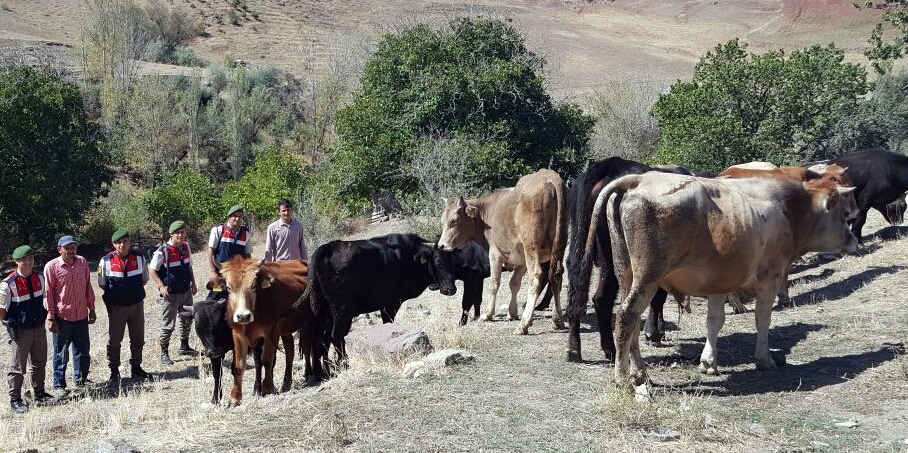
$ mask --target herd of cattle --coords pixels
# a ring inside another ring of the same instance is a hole
[[[254,392],[262,394],[274,393],[273,373],[278,340],[283,341],[287,357],[282,390],[288,389],[291,382],[293,332],[300,332],[300,354],[305,357],[307,383],[319,382],[335,367],[346,367],[345,338],[356,315],[378,311],[385,322],[393,321],[402,303],[430,289],[453,296],[457,279],[464,282],[461,325],[480,316],[483,280],[491,276],[491,298],[484,319],[492,320],[502,271],[513,271],[508,315],[519,322],[516,332],[524,335],[532,325],[533,310],[554,301],[552,320],[556,328],[568,327],[567,360],[581,362],[580,322],[587,309],[593,264],[601,268],[593,303],[600,328],[600,346],[609,361],[614,361],[616,378],[630,378],[635,386],[648,381],[639,348],[640,319],[645,307],[650,306],[645,335],[654,341],[663,337],[662,309],[667,296],[707,296],[707,336],[700,363],[701,373],[717,374],[716,338],[725,320],[724,304],[731,293],[755,298],[757,337],[755,354],[757,369],[770,370],[778,366],[767,345],[771,311],[777,295],[787,296],[789,266],[807,252],[854,252],[858,246],[868,210],[877,209],[892,223],[902,222],[908,188],[908,157],[882,149],[868,149],[812,166],[779,168],[765,163],[742,164],[715,175],[694,175],[684,167],[652,167],[615,157],[596,162],[573,180],[570,189],[556,172],[544,169],[521,178],[516,185],[476,199],[453,198],[445,201],[440,239],[433,244],[413,234],[395,234],[358,241],[333,241],[318,247],[307,262],[294,261],[267,263],[236,257],[223,266],[221,280],[210,283],[227,287],[227,300],[206,300],[195,305],[196,330],[212,362],[216,382],[211,402],[220,402],[220,362],[226,352],[233,349],[231,405],[240,404],[246,356],[252,350],[256,371]],[[571,246],[566,260],[569,277],[567,309],[562,318],[560,294],[569,235]],[[526,273],[532,284],[521,316],[518,312],[517,296]],[[612,311],[620,292],[621,302],[616,315]],[[337,360],[328,360],[332,346]]]

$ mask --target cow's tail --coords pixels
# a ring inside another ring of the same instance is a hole
[[[564,271],[563,266],[564,251],[566,247],[568,230],[568,223],[567,207],[565,200],[565,191],[566,187],[563,181],[555,181],[549,180],[548,183],[552,185],[554,189],[556,197],[556,206],[557,212],[555,230],[555,235],[552,246],[552,252],[551,263],[548,276],[550,284],[560,280],[555,280],[555,276],[562,275]]]
[[[602,217],[602,210],[612,195],[622,196],[626,192],[638,186],[643,175],[633,174],[624,176],[613,181],[604,187],[598,195],[592,210],[591,217],[590,226],[586,240],[583,245],[584,249],[583,258],[580,264],[582,275],[590,275],[592,270],[596,232]],[[613,259],[613,254],[611,241],[602,241],[606,243],[600,245],[604,248],[605,259]],[[615,219],[609,219],[611,224],[620,231],[620,211],[615,208],[614,213]],[[603,225],[606,229],[609,225]]]

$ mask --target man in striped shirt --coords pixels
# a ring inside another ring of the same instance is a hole
[[[293,205],[288,199],[281,199],[278,203],[278,209],[279,219],[269,225],[267,229],[265,245],[264,261],[293,260],[308,260],[308,256],[303,227],[299,221],[293,218]]]
[[[58,239],[57,250],[60,255],[46,264],[43,272],[46,281],[45,306],[47,312],[47,329],[52,332],[53,344],[53,389],[62,396],[68,392],[65,376],[68,363],[70,345],[72,350],[74,379],[76,386],[84,386],[88,381],[90,353],[89,325],[94,323],[96,319],[94,292],[91,287],[90,269],[85,258],[76,254],[77,244],[73,236],[67,235]]]

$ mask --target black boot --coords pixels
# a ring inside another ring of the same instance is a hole
[[[168,366],[174,365],[174,362],[170,359],[168,350],[169,348],[169,342],[160,342],[161,350],[161,364]]]
[[[131,376],[133,379],[144,380],[151,378],[151,375],[141,368],[140,364],[131,364]]]
[[[198,351],[195,350],[189,346],[189,339],[191,328],[192,318],[184,317],[179,317],[180,331],[180,345],[178,353],[183,356],[190,356],[195,357],[199,355]]]
[[[118,367],[111,367],[110,377],[107,383],[108,387],[115,387],[119,386],[121,378]]]
[[[28,406],[24,403],[22,399],[15,399],[11,400],[11,408],[14,413],[19,414],[23,414],[28,412]]]

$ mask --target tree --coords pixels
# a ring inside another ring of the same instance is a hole
[[[844,52],[831,45],[824,47],[816,45],[806,49],[793,51],[789,57],[781,50],[749,55],[736,38],[708,52],[695,66],[693,80],[689,82],[680,81],[672,85],[669,92],[660,96],[652,110],[662,129],[657,157],[660,162],[685,164],[697,169],[718,171],[737,163],[757,160],[773,162],[778,165],[792,165],[838,153],[829,146],[839,120],[858,111],[858,97],[867,92],[866,71],[857,64],[844,63]]]
[[[861,3],[855,2],[854,6],[860,9],[865,8],[872,8],[884,10],[881,20],[874,28],[868,41],[872,46],[868,49],[863,54],[870,60],[873,67],[878,74],[885,74],[892,71],[894,61],[904,56],[908,47],[908,0],[885,0],[881,2],[868,1]]]
[[[594,120],[572,104],[556,105],[546,92],[543,73],[545,60],[528,50],[516,29],[501,20],[460,18],[449,22],[448,29],[436,31],[423,24],[384,37],[366,66],[352,103],[337,113],[335,125],[339,140],[337,152],[332,158],[331,169],[345,179],[340,195],[350,207],[368,201],[374,192],[388,188],[401,197],[420,191],[420,181],[405,170],[426,138],[455,139],[482,144],[470,152],[468,174],[484,189],[514,184],[520,176],[543,167],[550,167],[564,174],[573,174],[585,164],[589,138]]]
[[[243,203],[246,212],[255,220],[266,219],[273,216],[277,209],[276,202],[282,198],[293,199],[298,199],[302,188],[302,161],[299,156],[288,152],[283,152],[268,148],[257,153],[253,164],[247,168],[244,175],[237,181],[231,181],[225,184],[223,193],[224,205],[231,205],[235,203]]]
[[[11,229],[17,242],[28,242],[37,246],[53,243],[55,235],[65,232],[71,232],[83,213],[103,192],[112,179],[112,172],[108,169],[109,157],[99,149],[100,134],[85,116],[82,96],[77,86],[52,74],[26,66],[0,68],[0,138],[0,154],[4,159],[4,169],[0,174],[0,221]]]

